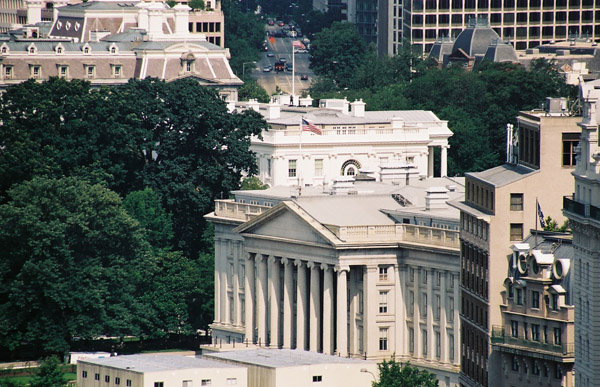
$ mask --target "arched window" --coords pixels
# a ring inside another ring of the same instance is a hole
[[[340,173],[342,176],[353,176],[357,175],[360,168],[361,168],[361,164],[356,160],[351,159],[344,162],[341,168]]]

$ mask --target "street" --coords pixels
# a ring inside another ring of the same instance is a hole
[[[269,95],[274,94],[278,85],[281,91],[285,93],[291,93],[293,88],[292,83],[292,71],[283,71],[276,73],[275,71],[267,72],[262,71],[264,66],[269,65],[275,66],[275,64],[279,59],[284,58],[288,64],[292,64],[292,38],[286,37],[267,38],[269,51],[263,52],[259,61],[257,62],[256,67],[252,72],[252,77],[256,79],[259,84],[264,87]],[[294,75],[295,83],[294,88],[296,94],[309,87],[314,74],[309,68],[308,53],[294,53],[295,65],[295,71]],[[271,31],[277,30],[280,27],[272,26],[268,26],[266,30]],[[301,80],[301,75],[307,75],[309,80]],[[266,56],[272,52],[272,57]]]

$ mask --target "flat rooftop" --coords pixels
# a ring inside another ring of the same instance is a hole
[[[104,358],[80,360],[79,363],[91,364],[134,372],[145,373],[189,369],[212,368],[239,368],[239,366],[230,365],[225,363],[192,357],[177,355],[152,355],[124,355]]]
[[[254,350],[233,351],[227,352],[206,354],[205,357],[212,358],[216,358],[272,368],[291,367],[312,365],[333,364],[371,364],[372,362],[359,359],[340,357],[307,351],[284,349],[256,349]]]

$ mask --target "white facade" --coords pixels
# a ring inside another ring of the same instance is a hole
[[[598,105],[600,80],[580,85],[580,95],[583,111],[580,126],[582,130],[576,169],[573,174],[575,178],[575,191],[573,197],[564,197],[564,215],[568,217],[573,231],[573,244],[575,249],[574,270],[575,330],[575,378],[576,386],[595,386],[600,378],[600,297],[600,284],[597,280],[600,276],[600,150],[598,144]]]
[[[267,191],[251,191],[255,198],[242,202],[240,194],[235,201],[217,201],[215,212],[206,216],[215,226],[215,322],[211,325],[215,342],[246,341],[271,348],[289,348],[377,360],[392,357],[426,368],[439,378],[441,386],[457,386],[460,359],[459,306],[459,254],[458,231],[407,224],[396,223],[379,209],[393,210],[403,208],[390,194],[362,195],[357,187],[357,195],[327,195],[311,196],[306,188],[300,198],[282,201],[273,207],[274,199]]]
[[[431,111],[366,111],[363,101],[349,102],[345,100],[321,101],[323,108],[284,108],[273,103],[261,106],[250,103],[249,107],[260,111],[272,128],[262,134],[262,141],[256,138],[252,140],[251,150],[257,153],[260,180],[271,186],[292,185],[309,186],[327,185],[340,176],[355,176],[362,170],[374,171],[379,181],[384,180],[379,174],[381,167],[389,164],[391,168],[411,169],[418,175],[434,177],[434,148],[439,148],[440,162],[437,175],[447,176],[447,161],[448,139],[452,134],[445,121],[440,120]],[[303,118],[312,123],[321,131],[321,135],[306,131],[300,132],[300,126]]]

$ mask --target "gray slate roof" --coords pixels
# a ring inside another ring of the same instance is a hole
[[[470,176],[481,181],[497,187],[501,187],[515,182],[538,172],[539,171],[520,165],[505,164],[500,166],[489,169],[485,171],[479,172],[467,173],[466,176]]]

